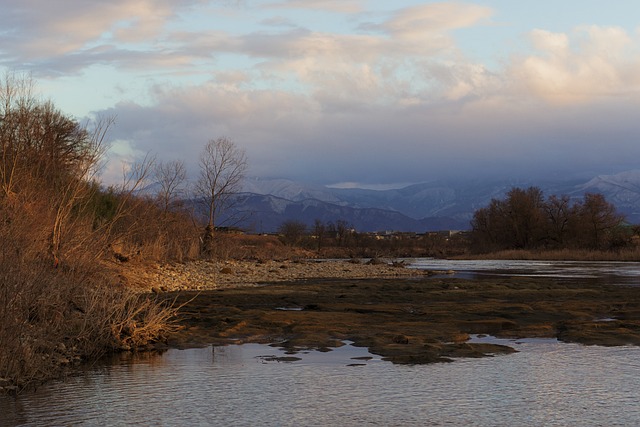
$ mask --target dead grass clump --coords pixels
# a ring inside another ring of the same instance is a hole
[[[190,213],[184,209],[177,208],[172,211],[163,211],[154,199],[143,197],[132,197],[124,192],[112,195],[114,203],[118,205],[117,214],[114,214],[106,228],[109,234],[109,244],[112,256],[118,261],[126,262],[134,259],[152,261],[174,261],[181,262],[198,258],[200,250],[200,227],[193,220]]]
[[[125,350],[145,349],[162,343],[166,333],[172,330],[171,320],[176,311],[172,306],[109,283],[100,285],[94,281],[101,274],[54,269],[49,263],[39,262],[8,263],[5,251],[0,258],[0,363],[0,378],[10,379],[13,388],[22,389],[59,375],[65,367],[81,360],[91,360],[110,352]]]
[[[164,342],[167,333],[173,330],[172,319],[175,315],[175,308],[170,304],[166,305],[149,295],[136,293],[127,289],[102,286],[89,288],[81,297],[79,303],[84,314],[77,319],[79,328],[76,340],[81,345],[82,354],[94,358],[107,352],[145,349]]]
[[[295,247],[284,245],[276,236],[264,235],[247,235],[239,233],[217,232],[215,235],[215,244],[212,253],[212,257],[216,259],[223,260],[235,259],[236,260],[285,260],[305,258],[312,258],[314,254],[302,248]]]

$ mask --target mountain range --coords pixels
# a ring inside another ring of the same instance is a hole
[[[630,223],[640,223],[640,170],[633,170],[611,175],[600,175],[587,180],[510,181],[506,180],[478,181],[436,181],[410,185],[400,189],[378,190],[351,188],[335,188],[316,185],[310,185],[283,179],[264,179],[252,178],[245,181],[243,191],[235,196],[234,209],[228,213],[230,218],[243,218],[236,225],[253,232],[264,233],[275,232],[284,221],[295,220],[312,226],[316,219],[326,222],[345,221],[359,231],[410,231],[419,232],[443,230],[466,230],[470,228],[470,221],[476,209],[486,206],[492,198],[503,198],[508,191],[515,187],[525,188],[535,186],[541,189],[546,197],[553,195],[568,195],[573,198],[582,198],[585,193],[602,193]]]

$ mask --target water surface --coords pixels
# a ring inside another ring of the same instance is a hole
[[[300,361],[278,362],[270,356],[287,356],[273,347],[254,344],[235,346],[169,351],[161,356],[116,362],[14,398],[0,399],[0,410],[6,426],[27,425],[203,425],[325,426],[329,425],[526,426],[593,426],[636,425],[640,417],[640,349],[633,347],[588,347],[549,340],[521,340],[510,342],[520,353],[481,359],[460,359],[452,363],[414,366],[394,365],[357,348],[346,346],[328,353],[311,352],[299,355]],[[365,356],[374,357],[370,360],[352,359]]]
[[[488,277],[504,276],[543,277],[570,280],[581,280],[585,279],[597,281],[603,284],[613,284],[640,285],[640,262],[582,261],[540,261],[518,260],[450,260],[426,258],[406,259],[411,268],[434,270],[453,270],[457,277],[474,279]]]
[[[347,345],[328,353],[312,352],[296,354],[301,359],[286,362],[277,358],[290,356],[272,347],[254,344],[169,351],[161,355],[117,359],[16,397],[0,396],[0,426],[61,426],[74,425],[117,426],[121,425],[194,426],[327,426],[331,425],[432,426],[637,426],[640,418],[640,348],[584,346],[548,340],[531,339],[505,342],[519,350],[516,354],[478,359],[459,359],[452,363],[410,366],[390,364],[360,348]],[[454,261],[421,259],[412,261],[412,268],[456,271],[458,276],[468,277],[509,276],[553,277],[559,280],[596,280],[604,283],[640,285],[640,263],[515,261]]]

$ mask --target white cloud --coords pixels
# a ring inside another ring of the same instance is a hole
[[[116,139],[111,142],[109,149],[106,154],[105,164],[100,173],[100,177],[103,183],[107,185],[115,185],[122,184],[126,174],[131,165],[138,160],[144,157],[145,153],[136,147],[133,141],[128,140]]]
[[[175,16],[176,11],[192,6],[198,0],[180,0],[169,3],[165,0],[114,0],[110,1],[54,0],[45,1],[33,0],[4,0],[0,23],[8,35],[13,38],[12,52],[27,62],[46,57],[69,54],[88,47],[104,38],[119,42],[132,42],[150,39],[158,35],[169,19]]]
[[[265,7],[291,9],[302,9],[326,11],[348,14],[363,12],[363,0],[286,0],[278,3],[271,3]]]
[[[531,34],[532,44],[536,50],[534,54],[515,60],[511,70],[513,79],[528,92],[549,102],[563,104],[583,103],[611,97],[630,97],[640,100],[640,38],[633,39],[626,31],[620,28],[591,26],[578,28],[571,34],[535,30]]]
[[[461,3],[442,2],[422,5],[403,9],[397,12],[393,18],[380,26],[395,38],[414,41],[426,40],[430,42],[441,40],[446,45],[451,44],[446,34],[451,30],[473,26],[493,15],[492,9],[477,5]]]
[[[549,31],[539,29],[535,29],[530,34],[530,38],[533,45],[537,50],[545,51],[555,55],[563,56],[568,53],[569,43],[569,37],[563,33],[553,33]]]

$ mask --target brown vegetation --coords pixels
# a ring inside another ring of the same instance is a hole
[[[311,256],[319,258],[359,258],[398,257],[447,257],[463,255],[469,251],[469,243],[465,234],[456,232],[429,232],[421,234],[396,232],[392,233],[367,233],[359,232],[343,221],[329,222],[316,221],[312,229],[307,228],[304,223],[292,220],[283,222],[279,230],[279,237],[282,243],[291,248],[299,248],[308,251]]]
[[[103,191],[92,178],[104,149],[103,140],[112,121],[100,120],[90,128],[83,126],[58,111],[51,103],[37,101],[31,94],[31,84],[28,80],[8,75],[0,85],[0,317],[0,375],[6,390],[17,390],[60,373],[60,368],[82,359],[96,357],[106,352],[141,347],[162,340],[169,327],[167,320],[174,312],[164,304],[133,293],[122,286],[113,273],[114,257],[122,261],[138,255],[179,258],[190,252],[192,243],[174,227],[180,213],[160,215],[151,200],[133,196],[140,179],[134,179],[133,184]],[[174,235],[167,245],[170,232]]]
[[[567,196],[552,196],[545,200],[541,190],[535,187],[526,189],[514,188],[509,192],[504,200],[492,199],[489,206],[476,210],[472,222],[472,247],[477,252],[491,252],[514,249],[534,250],[539,249],[554,250],[571,249],[600,251],[601,250],[618,250],[628,248],[634,245],[633,236],[639,234],[633,228],[624,225],[624,217],[616,212],[615,207],[606,201],[602,194],[586,194],[582,200],[572,200]]]

